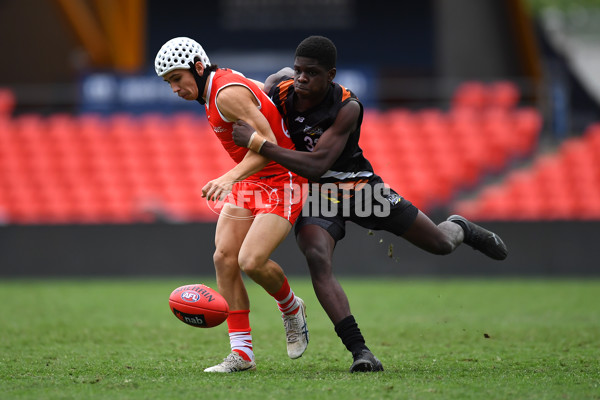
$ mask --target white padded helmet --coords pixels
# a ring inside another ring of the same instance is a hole
[[[178,37],[170,40],[164,44],[158,52],[155,59],[155,69],[158,76],[163,76],[171,71],[175,69],[190,69],[189,61],[194,63],[197,56],[205,67],[209,66],[210,62],[208,57],[204,51],[201,45],[194,40],[186,37]]]

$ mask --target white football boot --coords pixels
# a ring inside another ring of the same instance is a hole
[[[282,317],[286,334],[288,356],[292,359],[296,359],[302,356],[308,346],[309,336],[306,320],[306,310],[305,305],[302,299],[298,297],[296,297],[299,304],[299,309],[297,313],[293,315],[282,315]]]
[[[255,361],[247,361],[242,358],[237,352],[232,352],[225,358],[223,362],[215,366],[204,369],[204,373],[205,372],[230,373],[235,372],[247,371],[252,370],[256,370],[256,365]]]

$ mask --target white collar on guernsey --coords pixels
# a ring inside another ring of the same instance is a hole
[[[212,86],[213,80],[215,73],[215,71],[212,71],[208,79],[208,85],[206,97],[206,102],[205,106],[208,110],[210,102],[210,97]]]

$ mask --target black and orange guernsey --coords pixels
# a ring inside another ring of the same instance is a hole
[[[359,104],[361,109],[356,129],[351,133],[341,154],[331,167],[321,177],[318,183],[351,182],[365,181],[374,174],[373,169],[369,161],[364,157],[363,152],[359,145],[360,131],[364,110],[356,95],[346,88],[336,83],[331,83],[325,98],[319,105],[304,112],[296,111],[294,105],[294,90],[293,79],[284,76],[277,84],[272,87],[269,94],[285,121],[291,138],[297,151],[312,152],[321,136],[334,122],[340,109],[350,101],[355,101]]]
[[[285,77],[272,87],[269,94],[287,124],[288,131],[297,151],[311,152],[320,138],[334,123],[341,108],[351,101],[356,101],[361,107],[355,130],[350,133],[342,153],[329,169],[319,179],[320,188],[316,193],[311,185],[309,199],[295,226],[296,236],[305,225],[317,225],[326,230],[336,242],[345,237],[345,222],[350,221],[368,229],[385,230],[400,236],[412,225],[418,213],[418,209],[383,182],[382,178],[375,174],[369,161],[365,158],[359,145],[360,131],[364,110],[362,105],[351,91],[336,83],[331,83],[326,96],[320,104],[303,112],[296,111],[294,105],[294,92],[293,79]],[[364,194],[357,201],[355,194],[360,193]]]

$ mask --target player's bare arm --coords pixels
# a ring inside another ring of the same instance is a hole
[[[263,82],[256,80],[248,78],[251,81],[255,84],[263,91],[265,91],[265,87]]]
[[[355,129],[360,113],[360,105],[354,101],[350,101],[340,110],[333,125],[323,133],[312,152],[301,152],[282,148],[268,141],[263,144],[260,150],[260,154],[278,163],[297,174],[316,182],[333,164],[339,157],[345,146],[351,132]],[[253,131],[249,126],[243,124],[242,120],[233,126],[233,137],[235,143],[246,147]]]
[[[279,71],[271,75],[265,80],[263,88],[264,92],[268,94],[273,86],[278,82],[284,77],[294,77],[294,70],[289,67],[284,67]]]
[[[268,122],[258,108],[258,102],[250,90],[243,86],[239,85],[234,85],[223,89],[218,95],[216,102],[220,111],[227,119],[235,121],[242,118],[248,122],[256,132],[276,143],[275,137],[270,127]],[[231,192],[234,182],[244,179],[263,169],[270,160],[254,152],[249,151],[241,162],[223,175],[207,183],[202,190],[202,195],[210,200],[218,200],[224,198],[227,194]]]

